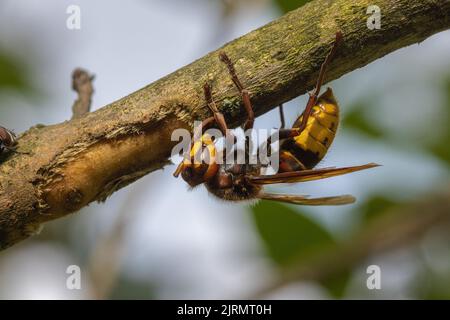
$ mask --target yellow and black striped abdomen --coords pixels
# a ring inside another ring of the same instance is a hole
[[[280,161],[279,172],[297,171],[301,170],[310,169],[316,166],[325,155],[335,136],[339,120],[339,109],[330,87],[327,91],[318,98],[317,105],[313,107],[313,111],[308,119],[305,130],[297,136],[287,139],[281,144],[280,151]],[[302,119],[301,115],[293,125],[294,128],[300,126]]]

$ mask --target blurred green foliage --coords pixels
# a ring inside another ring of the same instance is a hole
[[[356,133],[364,135],[370,138],[376,139],[383,142],[396,143],[396,147],[400,148],[415,145],[426,150],[424,151],[436,157],[448,165],[450,164],[450,146],[449,148],[450,136],[450,76],[442,78],[442,91],[444,95],[444,104],[440,109],[445,114],[441,115],[446,119],[444,129],[438,132],[440,134],[431,142],[427,142],[427,144],[421,144],[423,141],[399,140],[397,136],[395,139],[388,133],[380,128],[379,124],[370,119],[367,115],[367,110],[368,110],[377,103],[372,99],[356,102],[354,105],[348,106],[348,111],[343,118],[341,122],[342,127],[353,130]]]
[[[418,294],[422,299],[439,300],[450,300],[450,273],[445,276],[439,275],[434,274],[431,270],[427,270],[427,273],[423,276],[422,280],[417,287]]]
[[[443,82],[442,88],[445,94],[444,105],[440,109],[446,114],[442,115],[446,118],[446,125],[438,138],[434,140],[434,142],[424,147],[432,154],[438,158],[443,161],[448,165],[450,165],[450,111],[450,76],[448,76]]]
[[[335,241],[332,235],[319,224],[310,219],[300,210],[295,210],[288,206],[276,202],[266,201],[262,201],[251,208],[256,226],[263,241],[269,257],[282,268],[285,268],[309,258],[324,249],[335,245]],[[344,272],[321,283],[334,297],[340,297],[343,293],[348,280],[349,272]]]
[[[279,203],[267,201],[262,201],[255,205],[252,209],[256,225],[266,247],[269,256],[277,263],[282,266],[288,265],[294,261],[334,243],[333,239],[329,232],[297,210],[294,210],[287,206]]]
[[[126,276],[122,274],[116,280],[114,287],[111,292],[107,298],[110,299],[122,300],[123,299],[156,299],[157,297],[153,289],[147,282],[137,281]]]
[[[395,207],[400,205],[400,203],[392,199],[382,195],[373,194],[368,200],[364,202],[358,207],[358,211],[365,221],[372,220],[384,214],[387,210]]]
[[[278,6],[280,10],[284,13],[291,11],[300,7],[311,1],[312,0],[274,0],[274,3]]]
[[[443,134],[441,138],[437,140],[437,142],[433,144],[428,146],[428,150],[431,151],[429,152],[438,158],[443,161],[448,165],[450,165],[450,149],[449,145],[450,139],[450,129],[448,125],[446,128],[446,132]]]
[[[341,126],[347,129],[351,129],[368,136],[372,138],[384,138],[384,132],[374,124],[375,123],[367,118],[366,113],[368,102],[358,102],[348,108],[349,112],[347,112],[342,120]]]
[[[4,53],[0,52],[0,90],[4,88],[21,90],[24,89],[29,89],[30,87],[27,74],[23,67],[23,64],[14,57],[12,57]]]

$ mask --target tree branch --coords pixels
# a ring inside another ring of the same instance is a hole
[[[0,171],[0,248],[5,248],[37,232],[41,223],[73,213],[93,201],[103,201],[116,190],[169,163],[171,149],[175,143],[170,141],[172,130],[179,128],[191,129],[194,120],[205,118],[209,113],[202,95],[202,87],[206,80],[212,84],[214,97],[229,123],[234,127],[243,121],[244,113],[239,96],[215,51],[169,75],[99,110],[57,125],[33,127],[21,135],[18,150],[31,154],[10,154],[3,156]],[[367,18],[366,9],[373,1],[365,0],[350,1],[346,0],[316,0],[295,11],[290,12],[279,19],[225,45],[218,50],[224,50],[234,62],[241,79],[250,91],[256,114],[260,115],[278,105],[304,93],[313,86],[320,64],[328,51],[338,29],[343,32],[344,40],[328,70],[326,81],[330,81],[402,47],[422,41],[431,35],[450,27],[450,2],[446,0],[378,0],[377,5],[381,8],[382,20],[381,29],[369,30],[366,25]]]

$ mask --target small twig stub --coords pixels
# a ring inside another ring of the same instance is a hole
[[[72,119],[80,117],[89,112],[91,107],[92,95],[94,91],[92,83],[95,77],[94,75],[90,75],[86,70],[80,68],[76,68],[72,74],[72,89],[78,93],[78,99],[74,103],[72,107],[72,113],[73,111]]]

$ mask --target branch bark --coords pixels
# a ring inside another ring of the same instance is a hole
[[[0,250],[5,248],[37,232],[42,223],[74,212],[94,201],[103,201],[113,192],[143,176],[168,164],[171,150],[175,143],[170,138],[173,130],[179,128],[191,129],[193,121],[205,118],[209,113],[202,96],[202,87],[205,81],[210,81],[214,92],[214,97],[231,126],[239,125],[245,119],[240,99],[223,65],[218,58],[218,51],[223,50],[234,60],[237,71],[250,92],[257,116],[278,105],[304,93],[313,86],[320,65],[334,39],[335,31],[342,30],[344,41],[327,72],[326,81],[330,81],[402,47],[422,41],[431,35],[450,27],[450,0],[377,0],[376,4],[380,7],[382,16],[381,29],[369,30],[366,25],[368,6],[374,3],[368,0],[316,0],[234,41],[167,76],[103,108],[70,121],[48,126],[34,126],[20,136],[18,150],[29,154],[10,154],[2,156],[0,170]]]

